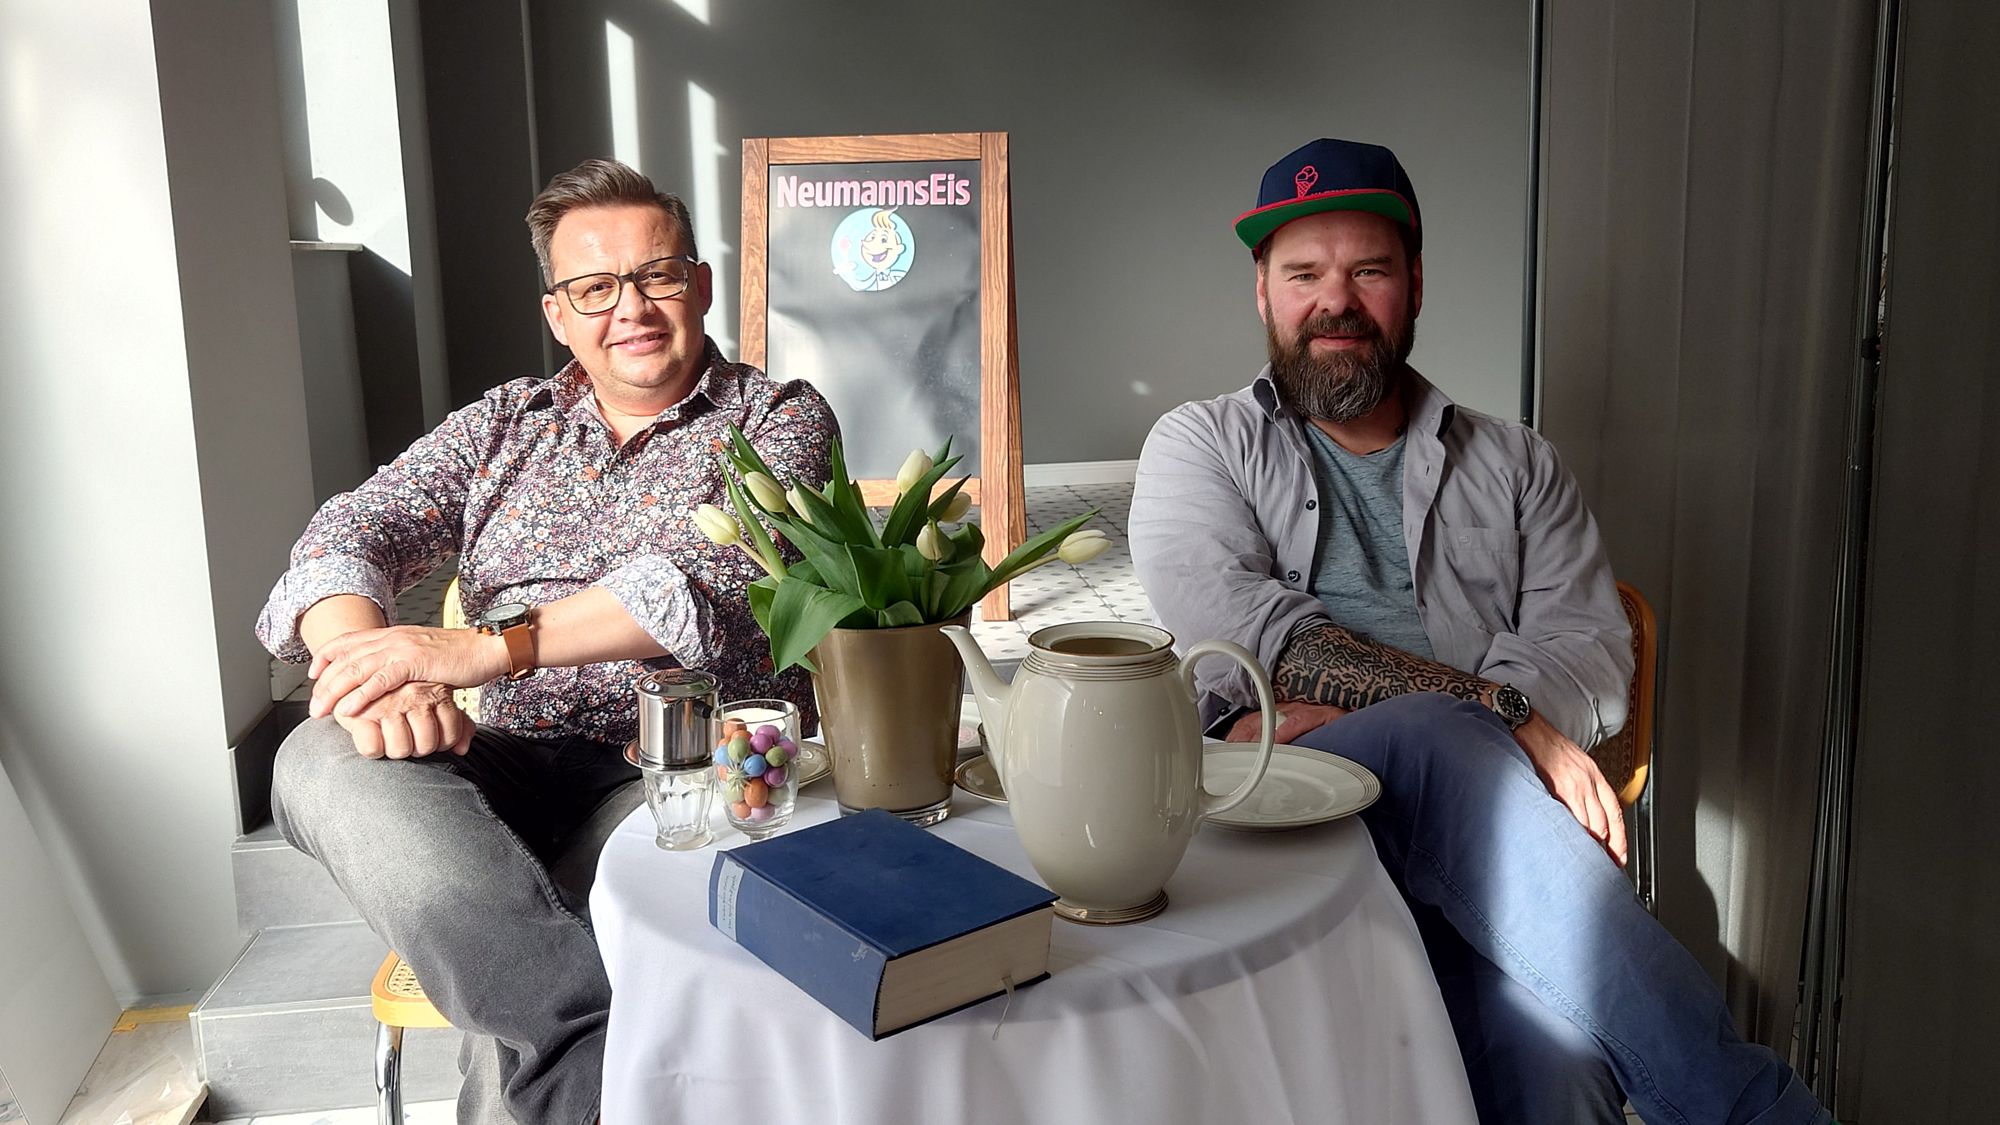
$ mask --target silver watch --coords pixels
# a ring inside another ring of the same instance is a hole
[[[1504,684],[1497,687],[1493,694],[1491,709],[1506,723],[1510,730],[1516,730],[1532,716],[1532,708],[1527,696],[1517,688]]]

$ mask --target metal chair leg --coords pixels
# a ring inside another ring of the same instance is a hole
[[[1633,824],[1629,825],[1631,845],[1630,871],[1636,895],[1646,910],[1657,917],[1658,909],[1656,894],[1656,842],[1652,782],[1650,778],[1633,809]]]
[[[376,1087],[378,1094],[378,1125],[403,1125],[404,1118],[400,1080],[400,1053],[404,1028],[384,1023],[378,1025],[375,1068]]]

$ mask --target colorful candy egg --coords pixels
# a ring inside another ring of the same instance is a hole
[[[753,753],[742,762],[742,769],[744,773],[753,778],[763,775],[769,767],[768,760],[761,754]]]
[[[772,746],[764,751],[764,756],[768,764],[773,767],[780,767],[790,760],[792,752],[781,743]]]
[[[730,807],[731,814],[738,819],[748,819],[752,811],[753,811],[747,803],[739,801],[732,804]]]
[[[768,819],[775,812],[769,805],[750,809],[747,819],[753,822],[760,822]]]
[[[722,738],[726,740],[747,732],[747,725],[740,719],[730,718],[723,721],[722,728]]]
[[[768,803],[769,795],[769,786],[761,780],[753,778],[745,782],[743,798],[745,803],[753,809],[763,807]]]
[[[782,788],[786,783],[788,775],[787,771],[781,767],[774,766],[767,770],[760,778],[773,789]]]
[[[751,756],[754,751],[747,735],[740,732],[730,739],[727,747],[729,756],[734,762],[741,763]]]

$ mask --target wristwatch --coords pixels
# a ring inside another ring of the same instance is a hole
[[[532,673],[535,669],[531,614],[531,607],[524,603],[512,602],[491,607],[479,620],[476,626],[479,632],[502,637],[506,644],[509,662],[509,680],[518,680]]]
[[[1490,707],[1507,725],[1510,730],[1517,729],[1532,716],[1532,707],[1526,695],[1515,687],[1502,684],[1495,689]]]

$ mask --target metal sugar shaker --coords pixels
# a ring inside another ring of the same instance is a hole
[[[656,842],[663,850],[684,851],[703,847],[713,839],[710,821],[715,791],[712,760],[719,685],[715,677],[698,669],[679,668],[648,674],[635,684],[639,710],[639,735],[635,757],[641,769],[647,801],[656,822]]]
[[[713,724],[719,704],[719,683],[716,677],[700,669],[676,668],[646,674],[637,681],[639,732],[637,758],[643,769],[675,770],[710,765],[714,747]]]

